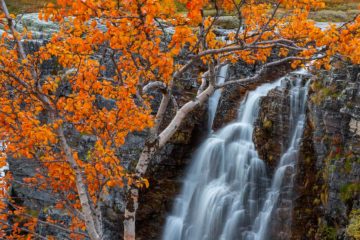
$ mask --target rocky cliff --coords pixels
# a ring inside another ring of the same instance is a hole
[[[293,229],[293,239],[352,239],[353,232],[349,231],[350,213],[359,210],[360,188],[360,117],[359,113],[360,105],[360,66],[350,66],[339,63],[337,67],[331,71],[317,74],[311,86],[308,108],[308,122],[302,145],[302,151],[296,179],[296,190]]]
[[[301,145],[301,150],[294,180],[292,222],[291,229],[292,239],[351,239],[352,232],[350,222],[354,225],[354,217],[359,208],[360,158],[360,124],[359,119],[360,97],[360,66],[351,66],[339,63],[337,67],[331,71],[322,71],[313,75],[309,93],[307,112],[307,121]],[[261,111],[254,130],[254,138],[260,157],[268,163],[269,174],[272,174],[280,155],[288,142],[289,99],[287,93],[276,88],[261,100]],[[285,232],[284,228],[276,224],[281,219],[272,219],[273,231],[272,239],[281,239],[280,233]]]
[[[141,195],[140,206],[137,221],[137,232],[139,240],[155,240],[160,238],[165,221],[166,214],[171,212],[172,206],[174,199],[179,192],[185,172],[194,152],[206,136],[208,130],[206,125],[207,119],[207,107],[206,105],[191,114],[190,115],[168,145],[158,154],[150,168],[147,176],[150,181],[150,188],[143,191]],[[284,65],[277,70],[267,72],[264,76],[255,83],[244,86],[237,86],[225,88],[220,100],[214,124],[214,129],[218,129],[236,118],[238,108],[242,99],[246,96],[246,92],[255,88],[260,84],[272,81],[286,73],[288,66]],[[251,67],[241,63],[239,63],[230,67],[230,75],[239,77],[249,73]],[[178,88],[178,97],[182,96],[180,100],[180,104],[184,104],[186,100],[191,99],[191,83],[185,88]],[[170,115],[173,110],[171,106],[168,110]]]

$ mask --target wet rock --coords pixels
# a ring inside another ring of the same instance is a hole
[[[307,117],[308,121],[305,131],[302,146],[295,182],[295,203],[292,230],[292,239],[349,239],[345,232],[346,225],[348,224],[350,211],[358,208],[359,192],[346,193],[347,186],[360,183],[360,164],[356,159],[360,158],[358,128],[360,100],[359,96],[360,90],[360,68],[356,66],[345,66],[330,72],[324,72],[318,75],[313,83],[322,87],[310,92]],[[318,101],[319,91],[326,88],[330,90],[329,94]]]
[[[269,169],[269,173],[272,173],[278,162],[283,151],[288,147],[290,139],[289,140],[291,126],[290,125],[290,99],[289,90],[291,81],[295,81],[298,74],[293,74],[282,81],[282,87],[270,91],[268,95],[262,98],[260,105],[260,110],[259,117],[255,123],[254,134],[253,138],[260,158],[266,162]],[[303,78],[303,85],[311,76],[307,74],[302,74],[300,78]]]
[[[165,223],[166,216],[171,210],[174,198],[180,192],[181,180],[184,175],[192,155],[194,151],[207,132],[205,121],[206,121],[206,107],[204,106],[189,115],[178,131],[160,153],[155,156],[149,169],[146,176],[150,183],[149,189],[143,189],[140,195],[140,203],[137,218],[137,239],[142,240],[151,240],[160,239],[162,232],[162,228]],[[190,92],[178,89],[178,93],[183,95],[179,97],[180,104],[184,104],[194,96]],[[168,110],[168,116],[165,120],[164,124],[171,120],[171,114],[176,114],[172,106]]]
[[[358,136],[360,136],[360,121],[354,120],[356,119],[351,119],[349,123],[349,126],[350,132]]]
[[[213,125],[213,129],[216,130],[237,118],[238,108],[241,102],[245,97],[247,92],[254,89],[262,83],[270,82],[275,80],[284,75],[289,71],[289,66],[285,64],[284,65],[278,66],[277,69],[271,69],[267,72],[257,81],[244,85],[236,85],[226,86],[223,90],[219,103]],[[242,62],[239,62],[231,66],[230,65],[229,74],[231,79],[239,79],[253,74],[256,66],[248,65]]]
[[[277,209],[276,210],[276,216],[278,221],[283,222],[290,218],[292,213],[292,209],[290,208],[279,208]]]
[[[223,29],[236,29],[239,25],[240,21],[238,17],[234,16],[219,16],[215,22],[215,26],[219,27]]]

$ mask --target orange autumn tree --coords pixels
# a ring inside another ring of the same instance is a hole
[[[55,21],[61,29],[34,53],[26,53],[24,45],[31,37],[31,31],[18,32],[15,27],[16,16],[9,13],[4,0],[0,0],[2,12],[2,24],[7,32],[1,36],[0,51],[0,138],[6,142],[5,155],[1,155],[1,166],[6,165],[6,156],[37,160],[40,166],[34,178],[24,179],[22,184],[49,192],[56,197],[56,208],[71,218],[70,226],[59,220],[49,218],[44,221],[31,215],[5,191],[11,183],[11,173],[1,181],[0,226],[0,237],[7,239],[47,239],[53,236],[44,236],[37,232],[37,224],[46,224],[69,235],[71,239],[89,238],[93,240],[105,238],[102,208],[104,200],[113,187],[123,188],[125,193],[124,240],[135,240],[135,222],[138,205],[139,189],[149,184],[144,177],[152,158],[169,141],[186,117],[195,109],[206,102],[216,89],[233,84],[245,84],[258,80],[268,68],[288,63],[294,68],[310,63],[319,68],[330,69],[333,57],[360,64],[360,16],[341,26],[331,25],[323,31],[307,18],[309,11],[324,7],[323,2],[316,0],[271,0],[267,1],[239,0],[208,1],[204,0],[180,1],[189,9],[186,14],[177,11],[175,0],[58,0],[56,4],[49,4],[40,14],[41,19]],[[198,65],[203,65],[198,71],[199,87],[196,98],[179,107],[166,127],[163,120],[167,107],[177,104],[172,92],[175,85],[183,83],[183,75],[191,71]],[[123,144],[128,133],[149,129],[149,137],[133,171],[123,167],[118,149]],[[216,76],[220,66],[238,61],[257,66],[255,74],[242,79],[229,78],[224,84],[217,84]],[[239,17],[238,28],[226,34],[227,42],[215,35],[215,24],[222,10]],[[86,156],[81,156],[71,140],[73,134],[88,135],[96,140]],[[162,94],[162,101],[153,116],[148,93],[158,89]],[[42,72],[42,63],[55,60],[65,74]],[[203,9],[208,7],[216,8],[216,15],[211,17],[204,16]],[[61,93],[61,88],[66,84],[71,88],[69,93]],[[98,101],[108,102],[105,108]]]

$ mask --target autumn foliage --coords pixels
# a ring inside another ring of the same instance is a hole
[[[34,53],[25,53],[22,45],[33,38],[31,32],[17,32],[14,27],[15,16],[6,13],[3,5],[1,24],[5,26],[6,31],[0,39],[0,138],[7,143],[6,154],[0,156],[0,167],[6,165],[6,157],[20,158],[24,161],[35,159],[41,166],[34,177],[23,179],[23,184],[31,188],[41,189],[56,196],[57,202],[54,208],[71,217],[70,226],[51,218],[41,220],[32,215],[5,191],[11,184],[11,172],[2,182],[2,195],[0,203],[0,237],[4,239],[29,239],[40,237],[51,239],[51,236],[39,236],[35,229],[38,224],[57,225],[59,231],[64,231],[73,239],[81,239],[88,235],[91,239],[100,239],[102,232],[101,211],[102,203],[111,188],[139,188],[149,185],[141,172],[131,172],[122,164],[118,149],[124,144],[125,138],[130,132],[156,128],[154,134],[160,138],[169,132],[161,132],[155,125],[160,119],[151,114],[150,98],[143,88],[149,84],[160,81],[170,94],[175,81],[181,82],[180,76],[196,61],[202,61],[203,66],[208,66],[210,76],[215,65],[240,61],[265,67],[287,62],[295,69],[309,62],[316,67],[330,69],[333,57],[360,64],[360,16],[341,26],[330,25],[327,29],[321,29],[313,22],[307,19],[309,11],[324,8],[324,3],[317,0],[303,0],[241,1],[225,0],[212,2],[205,0],[179,1],[187,5],[188,14],[178,13],[174,0],[58,0],[56,4],[49,4],[40,14],[41,19],[54,21],[60,25],[60,31]],[[241,17],[239,28],[227,34],[228,41],[218,38],[213,30],[217,17],[204,17],[202,9],[209,5]],[[81,156],[71,140],[75,135],[87,135],[94,139],[94,146]],[[54,73],[42,72],[42,64],[56,61],[58,71]],[[210,95],[217,86],[209,79]],[[278,8],[286,9],[286,14],[278,14]],[[67,93],[61,92],[65,85],[71,90]],[[237,80],[231,80],[228,84],[236,84]],[[177,61],[180,53],[183,59]],[[200,82],[203,71],[198,76]]]

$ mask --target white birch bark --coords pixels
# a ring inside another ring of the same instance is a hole
[[[64,134],[63,128],[60,126],[57,133],[60,139],[62,148],[66,156],[66,160],[70,165],[73,169],[75,173],[75,179],[77,191],[79,197],[87,231],[91,240],[100,240],[102,236],[102,231],[101,222],[97,218],[96,214],[91,207],[91,200],[89,195],[81,173],[81,170],[73,157],[72,149],[68,144]],[[5,0],[0,0],[1,7],[3,11],[8,22],[8,25],[16,43],[19,56],[20,59],[25,59],[26,55],[23,44],[22,44],[21,40],[17,38],[17,36],[13,21],[9,13]],[[40,91],[35,91],[34,94],[45,106],[54,121],[54,113],[56,110],[51,106],[51,102],[46,95],[42,94]],[[29,69],[35,81],[39,79],[34,68]],[[31,87],[25,82],[19,79],[20,83],[27,88],[32,92]]]

